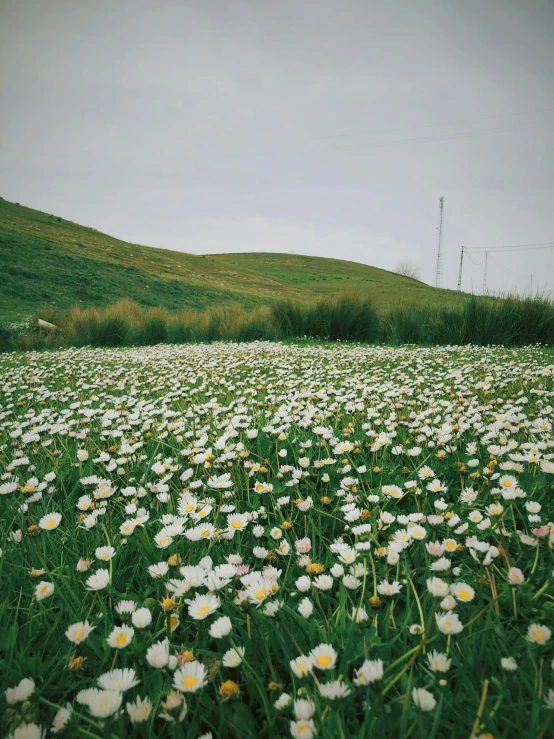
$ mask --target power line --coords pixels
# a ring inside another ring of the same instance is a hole
[[[533,275],[513,272],[495,259],[492,254],[508,254],[520,251],[530,251],[554,248],[554,241],[547,242],[534,242],[523,244],[499,245],[484,247],[469,247],[462,246],[461,251],[460,263],[458,281],[458,296],[461,290],[462,271],[464,254],[468,257],[471,262],[476,266],[481,266],[484,262],[483,293],[485,293],[487,288],[488,262],[489,259],[498,267],[509,275],[520,279],[523,278],[531,278],[531,292],[533,283]],[[473,259],[472,254],[484,254],[484,259],[478,263]]]
[[[475,262],[468,251],[467,247],[465,247],[465,253],[473,264],[476,266],[481,266],[483,263],[483,261],[479,262]]]
[[[534,275],[519,272],[515,272],[506,267],[495,259],[490,252],[490,250],[486,250],[484,260],[477,262],[473,259],[467,248],[463,246],[461,249],[461,254],[458,281],[458,297],[461,290],[462,270],[464,253],[476,267],[484,264],[483,289],[482,288],[483,294],[486,294],[487,290],[488,262],[489,260],[499,268],[506,274],[512,277],[519,278],[530,279],[531,283],[530,291],[532,292]],[[547,248],[545,247],[534,247],[537,248]]]
[[[482,247],[469,247],[469,251],[473,253],[478,253],[496,251],[502,251],[533,250],[537,249],[550,248],[554,247],[554,241],[542,242],[525,244],[507,245],[501,245]]]
[[[506,273],[514,277],[519,278],[524,277],[528,278],[530,274],[526,274],[518,273],[514,272],[505,267],[490,255],[489,254],[489,259],[495,264]]]

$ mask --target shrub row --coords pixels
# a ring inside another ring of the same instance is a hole
[[[251,311],[234,304],[205,310],[172,312],[162,308],[145,308],[127,299],[103,308],[43,311],[37,316],[54,324],[60,328],[51,332],[37,327],[15,334],[0,325],[0,350],[25,349],[70,346],[124,346],[232,340],[241,341],[282,339],[303,337],[372,343],[437,345],[460,344],[521,346],[538,343],[554,346],[554,304],[546,297],[511,297],[496,299],[473,296],[460,302],[457,307],[398,305],[379,313],[369,299],[343,294],[308,305],[286,301],[278,301],[267,307]]]

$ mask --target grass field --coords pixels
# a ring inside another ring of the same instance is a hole
[[[131,244],[60,218],[0,199],[0,269],[3,279],[0,294],[0,323],[28,318],[40,308],[100,307],[127,297],[145,306],[173,309],[198,309],[236,302],[247,308],[258,307],[276,298],[305,302],[346,290],[370,297],[378,308],[402,301],[410,303],[450,306],[456,301],[455,291],[441,290],[378,268],[337,259],[266,253],[220,254],[201,256]],[[182,247],[195,250],[193,242]]]
[[[72,738],[179,737],[396,739],[541,738],[552,736],[554,705],[554,436],[554,359],[545,349],[331,347],[260,342],[123,349],[85,349],[0,356],[0,628],[1,736],[33,738],[50,729]]]

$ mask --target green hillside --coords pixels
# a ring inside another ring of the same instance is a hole
[[[204,307],[236,301],[249,309],[279,297],[305,301],[347,289],[371,296],[378,307],[402,300],[417,303],[452,305],[457,297],[454,291],[438,289],[384,270],[344,260],[271,253],[218,254],[202,256],[132,244],[61,218],[0,199],[0,322],[26,318],[42,307],[101,306],[127,297],[147,306],[163,306],[171,309]]]

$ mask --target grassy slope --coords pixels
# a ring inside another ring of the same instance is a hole
[[[305,300],[347,289],[371,295],[378,307],[400,301],[452,305],[456,292],[438,289],[384,270],[348,261],[296,255],[267,253],[223,254],[200,256],[132,244],[48,214],[0,199],[0,320],[14,320],[28,316],[42,306],[70,307],[74,305],[101,306],[126,296],[148,306],[160,305],[170,308],[196,308],[236,301],[247,307],[254,307],[277,297]]]

